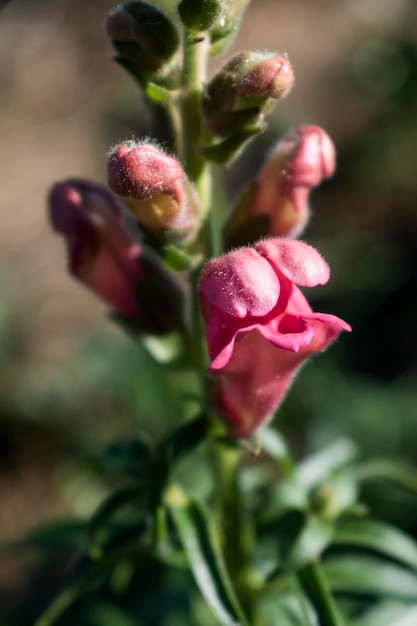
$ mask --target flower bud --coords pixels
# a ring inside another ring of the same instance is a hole
[[[49,195],[49,214],[53,228],[64,236],[67,244],[69,268],[70,273],[98,295],[121,315],[127,317],[141,331],[163,334],[181,326],[182,293],[152,251],[135,241],[125,228],[120,207],[111,193],[99,185],[80,179],[71,179],[53,185]]]
[[[269,113],[275,101],[289,93],[294,80],[293,70],[289,61],[285,56],[255,52],[245,51],[237,54],[222,68],[208,84],[203,99],[203,112],[210,130],[217,135],[227,136],[238,131],[247,125],[259,122],[265,114]]]
[[[181,0],[178,6],[178,13],[183,24],[190,30],[196,33],[207,30],[214,25],[220,14],[221,6],[221,0]]]
[[[110,152],[108,162],[108,183],[111,189],[125,206],[133,213],[144,228],[164,240],[179,243],[187,241],[194,236],[199,226],[198,217],[199,211],[197,197],[186,177],[181,165],[177,159],[168,155],[161,149],[148,143],[138,143],[134,141],[127,141],[118,145]]]
[[[211,43],[210,50],[210,55],[215,55],[223,51],[232,41],[238,31],[239,24],[249,0],[223,0],[221,4],[221,10],[220,15],[215,24],[210,30],[210,39]]]
[[[310,214],[308,202],[311,190],[333,174],[335,169],[335,149],[332,141],[324,130],[316,126],[302,126],[289,133],[273,150],[257,178],[245,191],[239,200],[225,228],[225,236],[227,247],[251,243],[262,236],[281,236],[293,238],[298,237],[307,225]]]
[[[137,72],[147,75],[158,73],[164,74],[169,68],[169,62],[178,50],[179,44],[179,37],[176,29],[168,17],[157,8],[145,2],[135,0],[124,5],[120,5],[111,10],[106,19],[104,27],[114,46],[119,55],[117,59],[123,64],[128,64],[134,73]]]

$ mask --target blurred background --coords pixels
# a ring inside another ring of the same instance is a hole
[[[161,398],[173,396],[181,381],[163,380],[155,388],[151,361],[109,323],[104,306],[67,276],[63,241],[52,233],[47,221],[46,194],[52,182],[76,175],[104,183],[107,148],[121,140],[142,134],[161,135],[157,123],[132,80],[111,60],[112,50],[101,27],[112,0],[11,0],[0,3],[0,199],[1,222],[0,235],[0,542],[11,543],[45,522],[68,517],[82,518],[90,514],[108,491],[93,462],[104,445],[138,431],[156,437],[175,416],[161,416]],[[410,0],[252,0],[231,52],[244,48],[287,52],[295,68],[296,84],[288,98],[277,106],[266,131],[224,175],[228,192],[232,199],[245,181],[255,176],[273,143],[292,126],[309,123],[322,125],[332,137],[338,150],[338,169],[335,177],[312,195],[313,220],[303,237],[318,247],[332,267],[331,283],[311,295],[313,308],[339,315],[351,323],[354,332],[302,370],[277,419],[299,456],[337,437],[351,437],[364,457],[373,454],[417,462],[417,3]],[[36,590],[42,581],[31,562],[4,557],[0,571],[0,622],[28,625],[36,609]],[[383,487],[383,500],[377,491],[364,495],[377,514],[417,533],[417,507],[411,498]],[[8,621],[18,605],[25,608],[17,621]],[[224,56],[212,60],[213,69],[224,62]]]

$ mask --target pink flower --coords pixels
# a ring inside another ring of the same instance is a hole
[[[124,226],[119,206],[111,193],[101,186],[79,179],[70,179],[54,185],[50,191],[49,200],[50,219],[54,229],[65,236],[67,246],[69,270],[73,276],[83,283],[119,312],[129,317],[138,317],[140,313],[135,297],[135,286],[142,277],[140,262],[141,248],[130,236]]]
[[[209,354],[211,361],[209,372],[214,378],[214,394],[216,406],[225,416],[235,437],[250,437],[257,428],[271,419],[299,368],[311,354],[324,350],[342,330],[350,330],[350,326],[336,316],[314,312],[297,286],[311,287],[326,283],[329,278],[329,267],[316,250],[303,242],[281,238],[271,238],[257,243],[254,248],[244,247],[208,262],[203,269],[199,284],[200,299],[205,323]]]

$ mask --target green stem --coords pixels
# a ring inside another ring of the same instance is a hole
[[[244,510],[239,482],[239,475],[241,456],[241,450],[228,447],[224,444],[213,441],[212,446],[212,457],[216,488],[215,494],[217,512],[222,526],[224,537],[224,551],[227,568],[235,587],[245,612],[249,619],[250,623],[254,623],[254,612],[250,565],[250,547],[252,543],[252,528]]]
[[[181,80],[181,94],[182,142],[183,152],[182,156],[185,164],[185,168],[190,180],[194,183],[202,205],[204,218],[209,210],[211,198],[211,180],[209,166],[200,151],[200,146],[203,140],[204,129],[201,108],[201,101],[206,73],[208,45],[206,38],[198,39],[186,29],[184,29],[183,48],[183,64]]]
[[[332,596],[326,580],[322,572],[319,562],[311,562],[303,568],[297,573],[297,577],[304,592],[312,604],[317,614],[320,626],[343,626],[343,622]]]

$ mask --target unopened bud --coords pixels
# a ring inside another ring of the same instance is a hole
[[[211,43],[210,50],[210,55],[215,55],[223,51],[231,43],[238,31],[239,24],[249,0],[223,0],[221,4],[221,10],[220,15],[215,24],[210,31],[210,39]]]
[[[206,87],[202,105],[207,124],[212,132],[220,136],[228,136],[240,130],[249,124],[255,124],[260,122],[265,114],[270,112],[276,100],[288,94],[293,84],[294,76],[291,64],[285,56],[255,52],[245,51],[237,54],[216,74]]]
[[[133,239],[124,224],[121,208],[108,190],[99,185],[80,179],[71,179],[53,185],[49,195],[49,213],[53,228],[64,236],[67,244],[69,268],[70,273],[108,303],[118,314],[128,318],[138,331],[163,334],[182,327],[182,292],[152,250]]]
[[[144,228],[163,240],[179,243],[186,242],[195,235],[199,226],[199,207],[197,197],[186,177],[181,165],[177,159],[168,155],[161,149],[148,143],[138,143],[134,141],[128,141],[119,145],[110,152],[108,162],[108,185],[123,204],[133,213]]]
[[[246,98],[268,98],[277,99],[287,95],[293,84],[294,80],[294,75],[292,66],[285,56],[277,55],[271,55],[253,66],[253,69],[243,76],[237,86],[237,95]],[[253,63],[253,59],[251,59],[251,64]]]
[[[104,27],[114,46],[119,55],[118,60],[131,67],[132,71],[147,75],[164,72],[164,68],[168,70],[170,61],[178,50],[179,44],[179,37],[176,29],[169,18],[161,11],[155,7],[142,1],[137,0],[123,5],[118,6],[111,10],[106,19]]]
[[[190,30],[196,33],[207,30],[215,24],[220,15],[221,7],[221,0],[181,0],[178,6],[178,13],[183,24]]]
[[[335,149],[332,141],[324,130],[316,126],[302,126],[289,133],[273,150],[257,178],[242,195],[234,209],[225,228],[225,237],[228,247],[250,243],[261,236],[280,236],[294,238],[299,236],[307,225],[310,216],[309,201],[310,191],[324,180],[332,176],[335,169]]]

